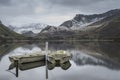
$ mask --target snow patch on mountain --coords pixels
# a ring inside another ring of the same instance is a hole
[[[41,31],[42,33],[53,32],[66,31],[64,30],[68,31],[71,30],[69,28],[62,26],[58,27],[52,26],[48,26],[46,27]]]
[[[99,21],[105,18],[106,17],[98,18],[90,19],[92,20],[88,22],[85,17],[82,17],[82,21],[79,22],[73,19],[72,22],[73,20],[73,26],[69,28],[72,30],[85,30],[87,27],[89,25]]]
[[[67,30],[67,31],[71,29],[68,28],[63,26],[59,27],[57,27],[57,31]]]
[[[46,27],[47,25],[46,24],[38,23],[31,23],[33,24],[29,24],[19,27],[17,27],[9,26],[10,29],[16,32],[21,34],[27,32],[31,31],[36,34],[40,33],[42,29]]]

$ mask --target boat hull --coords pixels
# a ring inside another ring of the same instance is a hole
[[[21,56],[15,56],[9,57],[9,60],[14,63],[16,61],[18,61],[18,63],[25,63],[34,62],[38,61],[45,60],[45,55],[24,55],[26,56],[23,55]]]

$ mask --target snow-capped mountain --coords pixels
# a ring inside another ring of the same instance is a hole
[[[48,26],[44,28],[44,30],[43,28],[41,32],[44,33],[50,32],[54,32],[57,31],[57,27],[53,26]]]
[[[44,30],[43,28],[41,32],[44,33],[50,32],[49,33],[51,32],[55,32],[64,31],[66,31],[64,30],[69,31],[69,28],[63,26],[59,27],[53,26],[48,26],[44,28]]]
[[[53,32],[56,31],[54,32],[64,30],[68,31],[81,30],[83,31],[91,28],[96,28],[97,26],[97,28],[101,26],[103,24],[101,23],[107,22],[114,18],[114,17],[118,17],[120,14],[120,9],[113,9],[115,10],[111,10],[107,12],[99,14],[86,15],[82,14],[76,14],[76,16],[71,20],[66,21],[61,24],[60,26],[56,27],[52,26],[48,28],[44,28],[42,31],[42,32],[46,31],[44,32]],[[93,26],[90,26],[91,25]]]
[[[10,25],[11,26],[8,26],[10,29],[18,33],[23,34],[31,31],[36,34],[40,33],[43,28],[47,27],[47,25],[46,24],[38,23],[34,23],[26,25],[19,27],[14,27]]]
[[[65,21],[64,23],[59,26],[62,27],[60,26],[64,27],[63,26],[68,28],[72,30],[82,29],[83,28],[91,24],[101,20],[105,18],[106,17],[100,16],[102,17],[95,16],[97,17],[91,17],[94,15],[86,15],[78,14],[71,20]]]
[[[111,16],[115,16],[120,14],[120,9],[114,9],[116,10],[111,10],[107,12],[100,14],[94,14],[90,15],[78,14],[71,20],[66,21],[60,25],[60,27],[63,26],[73,30],[81,30],[89,25],[93,24],[94,23],[102,20],[106,18]]]
[[[50,40],[50,38],[59,39],[67,39],[69,38],[76,39],[80,40],[78,39],[89,38],[101,38],[99,37],[104,38],[102,37],[107,38],[117,38],[119,35],[119,29],[120,31],[119,27],[120,13],[120,9],[113,9],[115,10],[111,10],[107,12],[99,14],[86,15],[82,14],[78,14],[71,20],[65,21],[64,23],[57,27],[51,26],[47,26],[46,28],[42,29],[41,33],[39,33],[37,37],[46,36],[46,39],[48,36]]]

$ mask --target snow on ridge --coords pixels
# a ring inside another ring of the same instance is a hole
[[[33,24],[29,24],[19,27],[15,27],[13,30],[18,33],[22,34],[22,32],[26,32],[31,31],[36,34],[39,34],[37,33],[41,32],[41,30],[47,26],[46,24],[36,23],[31,23]]]
[[[82,30],[86,29],[87,26],[101,20],[105,18],[106,17],[101,17],[103,18],[95,18],[93,19],[89,22],[82,21],[78,22],[74,20],[73,21],[73,26],[69,29],[74,30]],[[85,19],[86,18],[82,19],[85,20]]]
[[[57,26],[57,31],[66,30],[67,30],[68,32],[69,28],[62,26],[58,27]]]
[[[73,26],[69,28],[64,26],[60,26],[56,27],[52,26],[47,30],[44,30],[43,33],[51,32],[60,31],[66,30],[66,31],[79,30],[86,30],[88,25],[89,25],[96,22],[101,20],[105,18],[104,17],[100,18],[95,18],[88,22],[85,17],[82,17],[82,20],[79,22],[73,19],[72,22],[73,22]]]

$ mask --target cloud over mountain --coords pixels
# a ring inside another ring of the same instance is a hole
[[[120,0],[88,0],[0,0],[0,18],[4,24],[5,23],[6,25],[10,24],[17,25],[30,23],[35,22],[41,22],[47,24],[54,25],[58,25],[62,23],[63,21],[71,19],[76,13],[80,14],[85,13],[83,14],[99,13],[106,12],[106,11],[117,8],[120,8],[120,4],[119,6]]]

